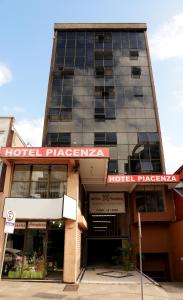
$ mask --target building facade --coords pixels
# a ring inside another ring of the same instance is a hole
[[[14,234],[8,240],[9,249],[21,250],[20,259],[14,259],[15,263],[9,266],[4,262],[4,275],[13,278],[59,278],[63,275],[63,282],[75,283],[82,268],[88,266],[123,264],[123,269],[139,266],[138,243],[138,211],[141,215],[143,240],[142,245],[144,272],[158,280],[173,280],[173,270],[169,228],[175,217],[172,189],[179,180],[178,176],[165,174],[165,169],[158,113],[146,32],[146,24],[116,24],[55,24],[53,46],[45,114],[42,148],[17,149],[7,148],[1,149],[1,156],[7,164],[8,172],[5,183],[6,187],[3,201],[4,208],[3,215],[5,219],[7,209],[14,208],[17,218]],[[134,248],[133,262],[126,258],[121,262],[121,254],[128,250],[128,258],[132,247]],[[23,209],[25,203],[29,210]]]
[[[146,33],[146,24],[55,24],[55,30],[45,118],[43,141],[43,146],[107,146],[110,150],[110,158],[108,166],[108,174],[157,174],[165,173],[161,136],[153,78]],[[125,214],[119,214],[115,220],[109,216],[107,221],[114,223],[115,231],[108,233],[108,239],[105,238],[106,233],[105,223],[105,217],[101,217],[101,226],[95,226],[98,219],[91,214],[89,206],[92,197],[101,195],[90,193],[126,191],[125,185],[123,188],[89,184],[84,186],[88,202],[85,207],[87,220],[90,224],[87,236],[87,263],[94,263],[104,257],[104,247],[110,249],[106,256],[106,260],[110,260],[115,252],[115,248],[121,247],[121,241],[130,238],[137,244],[136,210],[140,210],[143,214],[147,223],[145,223],[144,234],[147,238],[144,244],[144,252],[147,258],[147,273],[152,274],[157,271],[165,276],[169,276],[163,269],[168,263],[168,221],[173,221],[173,204],[171,200],[165,200],[165,186],[138,186],[130,196],[129,203],[127,193],[125,198],[127,209]],[[155,265],[155,260],[157,266],[161,266],[161,270],[152,270],[150,264]],[[149,243],[148,238],[153,235],[155,240]],[[157,220],[156,225],[152,226],[151,222]],[[163,242],[161,238],[162,235],[166,237]],[[163,213],[165,206],[167,211]],[[112,197],[109,193],[107,197]],[[93,253],[96,248],[97,253]]]
[[[27,146],[26,145],[17,132],[14,127],[15,121],[14,117],[12,117],[0,116],[0,147],[6,147],[10,146],[15,147]],[[4,183],[6,171],[6,166],[4,165],[3,164],[2,160],[0,160],[0,192],[3,192],[4,187]]]

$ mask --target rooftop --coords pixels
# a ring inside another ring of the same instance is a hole
[[[55,23],[54,25],[54,29],[57,30],[70,30],[91,29],[110,29],[115,30],[115,29],[134,30],[144,30],[144,32],[147,28],[147,27],[146,23]]]

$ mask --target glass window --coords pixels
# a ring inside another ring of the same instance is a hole
[[[153,166],[150,160],[140,160],[141,170],[141,171],[146,173],[147,172],[153,171]]]
[[[72,96],[63,96],[62,99],[62,107],[71,108],[72,106]]]
[[[164,211],[164,206],[163,195],[162,191],[139,191],[135,193],[136,197],[136,210],[142,212],[160,212]]]
[[[115,109],[116,108],[105,108],[105,118],[108,119],[115,119],[116,118]]]
[[[51,165],[50,176],[50,181],[66,181],[67,179],[67,166],[65,165]]]
[[[47,181],[48,179],[48,170],[49,166],[47,165],[33,165],[31,180],[32,181],[38,181],[42,180],[43,181]]]
[[[22,177],[20,182],[13,179],[11,191],[11,197],[19,197],[46,198],[50,197],[52,198],[61,197],[66,188],[67,174],[67,165],[28,165],[29,169],[28,174],[27,181],[24,181]],[[15,168],[15,172],[16,174],[16,169],[20,169],[20,167],[26,167],[23,165],[16,165]]]
[[[141,132],[139,133],[138,134],[138,142],[141,143],[159,143],[159,134],[156,132]]]
[[[109,162],[108,169],[108,173],[111,174],[118,173],[118,160],[116,159],[110,159]]]
[[[136,66],[135,66],[131,68],[131,74],[132,78],[138,78],[136,79],[140,78],[141,74],[141,68]]]
[[[95,147],[97,145],[105,145],[105,133],[95,133],[95,138],[94,143]]]
[[[60,117],[61,120],[64,121],[71,121],[72,119],[72,108],[61,108]]]
[[[99,133],[95,133],[95,139],[94,144],[97,145],[116,145],[117,143],[117,137],[116,133],[112,132],[101,133],[101,132]]]
[[[58,136],[58,140],[60,147],[61,145],[64,146],[70,146],[71,140],[71,134],[69,133],[59,133]]]
[[[137,97],[143,97],[143,87],[139,86],[134,86],[133,88],[134,96]]]
[[[30,177],[29,179],[30,173],[30,165],[16,165],[14,169],[13,180],[14,181],[29,181]]]
[[[136,50],[130,50],[129,53],[130,60],[138,60],[139,54],[140,53]]]
[[[66,146],[70,146],[70,133],[48,133],[47,136],[47,145],[53,147]]]
[[[29,195],[29,182],[26,182],[22,180],[18,182],[14,181],[12,184],[11,191],[11,197],[28,197]],[[29,174],[30,176],[30,173]]]

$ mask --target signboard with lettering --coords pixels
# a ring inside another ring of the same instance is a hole
[[[44,148],[38,147],[4,147],[0,148],[0,157],[3,158],[39,158],[47,157],[68,158],[75,158],[73,157],[80,158],[108,158],[109,156],[109,149],[104,147],[63,147],[65,148],[57,147],[42,147]]]
[[[15,225],[15,229],[25,229],[26,227],[26,222],[16,222]]]
[[[46,229],[46,222],[42,222],[40,221],[38,222],[28,222],[28,228],[31,229]]]
[[[107,182],[108,183],[178,183],[180,180],[179,175],[175,175],[159,174],[154,174],[142,175],[144,174],[136,175],[122,175],[118,174],[120,175],[108,175]]]
[[[125,213],[125,202],[124,193],[91,193],[90,195],[89,208],[89,212],[95,214],[109,214],[113,213],[117,214],[121,213]]]

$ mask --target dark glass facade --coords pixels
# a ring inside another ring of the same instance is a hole
[[[53,49],[53,65],[50,78],[50,90],[47,101],[46,126],[43,145],[50,146],[110,146],[111,161],[109,167],[110,173],[162,173],[162,166],[160,156],[160,139],[155,110],[155,101],[153,94],[149,65],[150,65],[146,47],[145,36],[143,30],[95,30],[83,31],[77,30],[73,31],[56,29],[55,34],[55,52]]]

